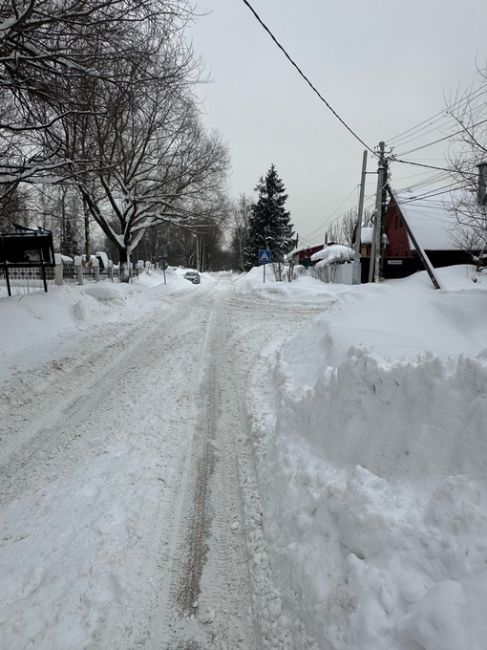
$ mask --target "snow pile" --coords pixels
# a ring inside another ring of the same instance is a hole
[[[263,267],[255,267],[250,271],[235,278],[233,285],[236,294],[254,299],[291,302],[297,301],[304,302],[319,302],[323,303],[334,302],[337,294],[350,291],[350,287],[339,285],[327,285],[317,279],[307,275],[301,275],[291,282],[287,282],[287,267],[283,272],[283,281],[279,282],[275,280],[272,265],[267,265],[265,283],[263,279]]]
[[[63,352],[63,346],[74,344],[74,337],[88,335],[96,327],[104,327],[115,324],[132,322],[160,306],[164,299],[178,292],[191,290],[193,286],[172,270],[166,272],[167,284],[163,285],[163,276],[160,272],[142,273],[134,283],[113,283],[108,280],[86,283],[82,286],[67,284],[59,286],[50,283],[48,293],[41,292],[24,295],[0,298],[0,330],[2,334],[0,341],[0,381],[6,377],[8,369],[21,368],[24,364],[28,366],[58,357]]]
[[[253,393],[254,427],[259,439],[259,470],[264,498],[264,520],[273,564],[287,608],[299,617],[321,650],[482,650],[485,646],[487,620],[484,615],[487,596],[487,437],[487,292],[483,289],[431,291],[423,274],[381,286],[354,288],[354,301],[346,293],[332,306],[264,360],[274,367],[275,404],[264,404],[258,379]],[[465,268],[448,269],[442,274],[451,285],[477,287],[464,281]]]
[[[355,259],[355,251],[350,247],[338,244],[334,244],[325,247],[325,248],[315,253],[311,257],[311,261],[318,261],[318,264],[322,266],[337,263],[352,261]]]

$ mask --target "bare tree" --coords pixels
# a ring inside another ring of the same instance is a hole
[[[241,194],[238,200],[234,202],[231,208],[231,212],[233,233],[231,245],[237,262],[238,270],[245,271],[245,266],[244,253],[252,207],[252,200],[244,194]]]
[[[449,163],[454,172],[451,177],[455,185],[453,207],[459,228],[452,233],[457,243],[466,250],[487,250],[487,205],[484,197],[478,197],[478,182],[479,178],[478,165],[483,162],[487,162],[487,90],[484,85],[487,78],[487,70],[479,72],[484,86],[479,89],[466,92],[463,97],[456,98],[454,104],[458,107],[450,113],[455,121],[457,129],[454,144],[454,153],[449,153]]]
[[[357,220],[357,209],[350,209],[344,216],[341,225],[341,238],[340,242],[349,246],[352,247],[353,245],[356,228]]]
[[[216,135],[206,135],[199,124],[194,104],[189,97],[176,95],[171,91],[167,96],[163,88],[154,88],[141,104],[121,104],[110,120],[96,120],[96,145],[100,165],[84,179],[80,178],[78,184],[84,201],[90,213],[103,231],[118,247],[121,264],[128,264],[132,252],[141,240],[148,228],[169,220],[189,224],[196,219],[206,217],[205,204],[210,203],[226,169],[227,163],[226,151]]]
[[[86,257],[90,251],[90,223],[93,219],[118,249],[122,264],[127,265],[131,254],[149,228],[167,220],[188,222],[207,217],[227,166],[227,154],[217,135],[205,133],[199,121],[197,108],[191,94],[191,87],[197,79],[197,66],[183,36],[183,29],[192,14],[187,0],[25,0],[17,4],[0,0],[0,109],[0,145],[5,163],[0,172],[0,182],[10,190],[22,182],[66,183],[76,188],[82,198]]]
[[[6,196],[4,201],[0,201],[0,232],[9,232],[12,228],[14,224],[29,225],[27,206],[27,200],[26,193],[19,188],[15,188],[8,196]]]
[[[45,148],[43,139],[46,135],[58,133],[59,122],[67,116],[75,114],[80,115],[94,111],[93,100],[88,104],[81,103],[78,88],[84,78],[101,79],[114,85],[128,81],[117,76],[127,68],[112,64],[139,56],[162,56],[167,36],[179,33],[181,26],[191,15],[190,7],[185,0],[0,0],[0,147],[3,163],[0,173],[0,183],[12,187],[18,182],[49,174],[66,175],[65,149]],[[101,104],[95,109],[99,115],[105,109]]]

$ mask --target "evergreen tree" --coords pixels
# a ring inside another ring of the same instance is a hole
[[[246,271],[257,264],[258,250],[267,248],[271,250],[273,262],[282,262],[285,255],[294,247],[293,226],[290,219],[290,214],[284,207],[288,196],[285,192],[285,187],[276,170],[272,164],[264,179],[261,177],[255,189],[259,194],[257,203],[252,205],[244,254],[244,260]]]

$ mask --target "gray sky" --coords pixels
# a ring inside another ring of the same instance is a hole
[[[476,80],[476,67],[484,67],[487,59],[487,2],[483,0],[316,0],[283,1],[277,0],[252,0],[251,4],[332,106],[371,147],[390,139],[446,107],[444,97],[450,100]],[[304,242],[321,242],[327,223],[357,203],[363,149],[318,99],[267,35],[241,0],[198,0],[197,9],[201,15],[189,32],[196,53],[203,59],[212,82],[199,87],[206,125],[219,130],[229,147],[232,163],[230,190],[235,197],[243,192],[254,197],[254,186],[273,162],[286,186],[293,221]],[[421,180],[422,169],[394,163],[392,170],[394,183],[404,185]],[[409,159],[443,165],[441,158],[445,144],[409,155]],[[448,130],[436,128],[413,142],[396,147],[397,154],[446,134]],[[374,192],[375,176],[369,175],[367,193]],[[435,172],[423,170],[425,179]],[[369,171],[375,162],[369,159]]]

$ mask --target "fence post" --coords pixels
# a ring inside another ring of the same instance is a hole
[[[6,261],[4,263],[4,270],[6,281],[8,296],[10,296],[12,295],[11,291],[11,287],[9,275],[8,265]]]
[[[63,268],[62,255],[59,253],[55,253],[54,257],[55,259],[55,284],[59,286],[63,285]]]
[[[100,278],[99,263],[99,259],[93,256],[91,262],[92,265],[94,270],[94,278],[95,282],[98,282]]]
[[[77,284],[79,285],[83,285],[83,275],[82,264],[82,260],[81,256],[74,256],[74,261],[75,273],[77,276]]]

